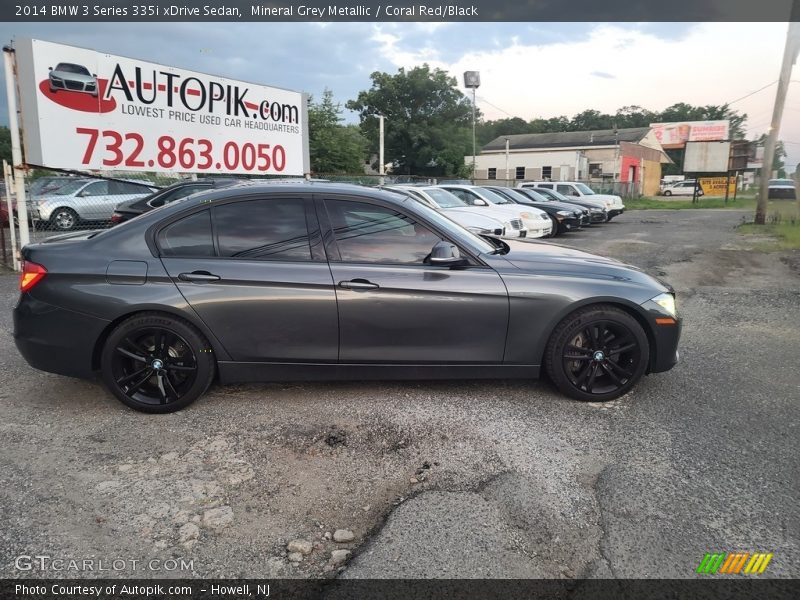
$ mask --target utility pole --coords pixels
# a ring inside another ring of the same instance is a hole
[[[508,186],[510,181],[509,164],[509,158],[510,140],[507,136],[505,139],[505,173],[506,185]]]
[[[383,114],[379,114],[379,165],[380,183],[382,186],[385,182],[384,175],[385,177],[384,140],[384,120],[385,116]]]
[[[782,65],[779,78],[770,129],[765,142],[763,164],[760,176],[759,192],[755,216],[755,223],[764,225],[766,221],[768,200],[768,187],[772,172],[772,168],[784,106],[791,75],[792,68],[796,61],[800,47],[800,18],[800,0],[793,0],[791,20],[789,24]]]

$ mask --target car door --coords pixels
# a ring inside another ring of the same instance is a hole
[[[507,292],[504,283],[495,271],[471,258],[469,266],[454,268],[425,264],[432,247],[444,237],[412,214],[400,212],[396,207],[364,199],[323,197],[317,200],[317,209],[326,231],[326,247],[335,284],[339,313],[340,341],[339,360],[344,363],[499,363],[503,360],[509,313]]]
[[[105,180],[97,180],[85,186],[79,191],[75,200],[76,209],[81,219],[90,220],[100,220],[104,218],[105,210],[105,205],[109,196],[109,181]]]
[[[157,234],[157,241],[165,268],[189,304],[214,333],[234,360],[246,362],[336,362],[338,354],[338,319],[332,278],[323,250],[317,222],[313,210],[309,213],[310,197],[287,195],[268,195],[214,205],[168,225]]]

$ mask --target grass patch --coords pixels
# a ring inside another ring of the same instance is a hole
[[[696,203],[692,203],[691,197],[670,199],[666,199],[662,197],[650,198],[652,197],[643,197],[643,198],[623,200],[627,210],[650,210],[654,209],[665,210],[696,209],[755,209],[755,200],[752,198],[729,198],[727,205],[723,198],[711,198],[701,197]]]
[[[770,202],[767,215],[767,223],[763,225],[756,225],[751,220],[738,226],[737,231],[745,235],[752,235],[769,236],[774,238],[774,242],[766,248],[758,248],[768,250],[777,250],[800,249],[800,209],[795,202]]]

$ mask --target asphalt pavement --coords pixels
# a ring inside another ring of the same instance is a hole
[[[670,372],[648,376],[627,397],[604,404],[579,403],[562,397],[546,381],[368,382],[218,386],[187,410],[161,417],[130,412],[97,384],[33,371],[16,352],[11,335],[11,310],[16,298],[16,276],[0,275],[0,453],[0,577],[86,576],[157,577],[165,573],[130,561],[184,559],[186,568],[169,574],[210,577],[563,577],[690,578],[706,551],[761,551],[775,554],[764,577],[800,577],[800,509],[798,505],[800,385],[798,374],[800,276],[783,254],[758,252],[756,244],[733,231],[744,214],[736,210],[630,211],[608,224],[561,237],[558,242],[624,260],[668,281],[678,290],[679,309],[685,320],[680,363]],[[33,553],[65,558],[125,559],[124,569],[104,573],[20,569],[15,558]],[[289,556],[286,545],[293,540],[309,541],[310,552]],[[329,539],[338,528],[353,532],[352,542]]]

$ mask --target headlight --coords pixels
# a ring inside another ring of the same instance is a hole
[[[670,293],[662,293],[651,300],[660,306],[668,313],[672,316],[676,318],[676,300],[674,295]]]
[[[542,220],[549,220],[549,218],[547,214],[546,213],[543,213],[539,215]]]

